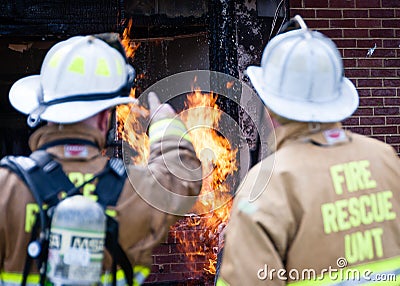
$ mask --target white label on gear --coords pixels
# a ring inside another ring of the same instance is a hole
[[[88,266],[90,262],[90,253],[88,249],[82,248],[75,248],[71,247],[65,252],[64,257],[64,263],[69,265]]]

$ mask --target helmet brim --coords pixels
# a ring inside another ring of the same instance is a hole
[[[344,77],[341,84],[339,95],[333,100],[326,102],[296,101],[292,99],[283,98],[269,89],[260,79],[264,78],[263,69],[257,66],[249,66],[246,70],[248,76],[250,80],[261,99],[267,107],[277,114],[288,119],[305,122],[339,122],[352,115],[358,106],[359,100],[357,91],[354,85],[348,78]]]
[[[137,100],[131,97],[117,97],[110,99],[90,101],[81,101],[67,102],[48,106],[44,112],[40,115],[40,119],[52,122],[66,124],[78,122],[86,119],[98,113],[103,110],[110,108],[117,105],[137,102]],[[12,106],[17,110],[24,114],[29,114],[39,106],[39,99],[42,95],[42,90],[39,75],[33,75],[21,79],[14,83],[9,93],[9,99]]]

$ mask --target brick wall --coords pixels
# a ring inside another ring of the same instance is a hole
[[[290,12],[291,16],[298,14],[302,16],[310,28],[318,30],[333,39],[337,45],[344,59],[345,75],[355,84],[360,96],[360,104],[358,109],[352,117],[344,121],[344,126],[352,131],[373,137],[390,144],[400,153],[400,0],[290,0]],[[367,57],[367,51],[377,45],[372,56]]]

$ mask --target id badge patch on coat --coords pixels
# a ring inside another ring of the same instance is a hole
[[[324,137],[327,142],[329,145],[333,145],[344,142],[348,141],[348,139],[344,130],[342,129],[337,128],[333,129],[330,129],[323,132]]]
[[[88,156],[88,150],[87,146],[83,145],[73,144],[66,144],[68,145],[64,145],[64,156],[67,158],[84,158]]]

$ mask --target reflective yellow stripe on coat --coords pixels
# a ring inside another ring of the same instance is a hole
[[[150,125],[149,130],[149,139],[150,143],[160,140],[164,137],[167,136],[177,136],[182,138],[190,142],[190,138],[187,132],[187,130],[183,122],[177,119],[167,118],[168,119],[163,119],[155,122]]]

